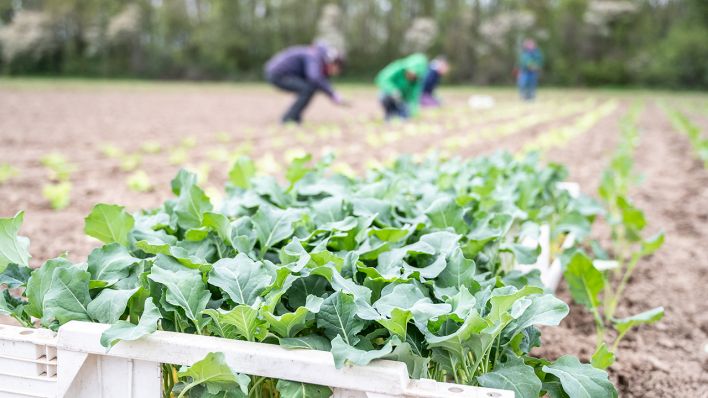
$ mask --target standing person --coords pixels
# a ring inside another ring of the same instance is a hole
[[[274,55],[267,63],[265,67],[266,79],[272,84],[282,90],[296,94],[296,99],[281,119],[283,123],[293,122],[299,124],[302,120],[302,114],[310,102],[315,93],[320,90],[330,97],[333,102],[338,105],[346,104],[342,99],[333,89],[329,81],[330,77],[339,75],[343,65],[343,56],[335,49],[319,43],[311,46],[294,46],[286,49]]]
[[[535,97],[536,88],[538,83],[538,76],[543,63],[543,57],[541,52],[533,39],[525,39],[522,48],[519,60],[519,68],[517,80],[518,85],[522,99],[528,101],[532,101]]]
[[[439,84],[442,77],[448,73],[449,69],[449,64],[444,56],[438,56],[430,62],[430,66],[427,72],[423,85],[423,89],[420,102],[422,107],[436,107],[441,105],[440,100],[435,96],[434,92]]]
[[[395,61],[391,63],[379,72],[375,80],[380,92],[380,100],[385,112],[385,119],[388,120],[395,117],[399,117],[405,119],[417,114],[419,108],[420,98],[422,92],[425,75],[428,65],[427,56],[417,53]]]

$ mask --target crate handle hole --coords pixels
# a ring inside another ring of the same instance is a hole
[[[464,391],[462,388],[458,387],[450,387],[448,390],[451,392],[456,393],[460,393]]]
[[[488,392],[486,395],[489,397],[495,397],[493,398],[500,397],[501,397],[501,394],[496,392]]]
[[[21,335],[27,335],[32,334],[35,332],[31,330],[25,330],[20,332]]]

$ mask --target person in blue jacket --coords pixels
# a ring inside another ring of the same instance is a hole
[[[533,39],[526,39],[523,44],[519,60],[519,67],[517,81],[521,98],[527,101],[532,101],[535,97],[536,89],[538,82],[538,78],[543,62],[543,57],[541,52]]]
[[[274,55],[267,63],[265,67],[265,76],[270,83],[282,90],[293,93],[297,96],[294,102],[288,109],[281,119],[283,123],[293,122],[298,124],[302,122],[302,114],[309,104],[316,91],[323,91],[335,104],[342,105],[346,104],[341,97],[334,91],[329,81],[330,77],[338,75],[343,67],[343,56],[335,49],[320,43],[309,46],[296,46],[290,47]]]
[[[441,102],[434,92],[443,76],[449,72],[449,64],[444,56],[436,56],[430,63],[423,85],[423,90],[420,101],[422,107],[435,107],[440,106]]]

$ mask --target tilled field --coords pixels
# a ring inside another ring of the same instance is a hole
[[[307,115],[308,123],[300,128],[278,126],[275,122],[290,99],[261,86],[191,85],[29,85],[0,85],[0,160],[17,168],[20,174],[0,186],[0,215],[4,217],[26,210],[22,234],[31,238],[32,265],[36,266],[66,250],[70,259],[80,261],[98,244],[83,235],[83,218],[97,202],[118,203],[132,210],[156,206],[170,196],[169,181],[181,166],[209,172],[206,185],[213,191],[224,184],[231,160],[240,155],[250,155],[265,172],[280,173],[286,160],[301,153],[337,153],[336,168],[356,171],[405,153],[422,154],[434,149],[443,154],[479,155],[502,149],[516,152],[539,148],[547,160],[566,164],[572,180],[580,183],[584,191],[593,194],[618,142],[618,121],[635,97],[580,91],[542,93],[536,104],[520,104],[512,91],[453,91],[443,93],[447,107],[425,113],[418,122],[407,124],[380,124],[375,92],[365,89],[344,90],[353,107],[337,108],[318,97]],[[640,122],[641,140],[635,155],[636,169],[641,171],[645,180],[633,190],[633,197],[646,212],[650,230],[664,229],[668,237],[664,247],[640,266],[630,282],[621,316],[664,305],[667,316],[658,324],[640,328],[620,345],[619,361],[609,369],[623,397],[708,396],[708,249],[708,172],[696,158],[687,137],[674,130],[660,105],[667,102],[685,111],[705,132],[705,97],[645,96]],[[579,306],[571,306],[571,315],[557,328],[548,328],[542,352],[552,358],[568,352],[587,360],[594,349],[592,317]],[[62,153],[74,166],[70,206],[54,212],[40,193],[49,180],[39,159],[50,152]],[[155,189],[148,192],[132,192],[125,181],[137,169],[146,173]],[[470,108],[466,101],[471,94],[492,96],[496,104],[490,109]],[[135,170],[124,171],[121,166],[130,155],[138,160]],[[104,153],[109,145],[121,150],[122,156],[112,157]],[[158,153],[145,153],[145,144],[160,144]],[[561,288],[560,296],[570,302],[569,293]]]

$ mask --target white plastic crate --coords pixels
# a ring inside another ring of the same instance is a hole
[[[161,396],[161,362],[188,366],[200,360],[210,352],[222,352],[230,366],[239,373],[325,385],[333,389],[335,398],[392,398],[397,397],[428,398],[514,398],[514,392],[438,382],[431,380],[410,380],[404,363],[379,359],[366,366],[358,366],[336,369],[330,352],[306,350],[290,350],[275,345],[232,340],[214,337],[159,331],[136,341],[120,342],[108,352],[100,343],[100,335],[110,325],[73,321],[61,327],[57,335],[45,329],[29,329],[4,325],[0,331],[0,344],[4,358],[9,359],[0,363],[0,397],[137,398],[155,398]],[[19,360],[11,354],[25,355]],[[45,361],[48,352],[51,359]]]
[[[54,397],[56,393],[57,376],[57,360],[56,335],[48,329],[29,329],[8,325],[0,325],[0,398],[9,397]]]

